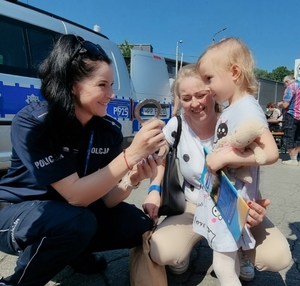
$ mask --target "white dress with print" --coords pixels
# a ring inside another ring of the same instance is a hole
[[[193,226],[193,230],[206,238],[211,248],[219,252],[231,252],[236,250],[241,247],[245,250],[255,248],[255,240],[246,225],[239,240],[235,241],[226,224],[216,207],[210,196],[210,194],[203,190],[203,191],[199,193]],[[267,129],[268,125],[263,110],[256,100],[252,95],[246,95],[225,109],[224,110],[218,120],[216,127],[215,143],[220,138],[228,134],[230,135],[237,125],[245,120],[252,118],[256,118],[264,124]],[[236,178],[235,187],[244,199],[257,200],[259,195],[258,187],[259,183],[259,167],[249,167],[249,172],[253,179],[253,183],[245,183]],[[218,130],[222,130],[222,134],[218,133]],[[235,176],[232,172],[231,175]]]

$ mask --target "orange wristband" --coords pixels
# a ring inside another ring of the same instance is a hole
[[[131,169],[126,158],[126,152],[125,154],[126,150],[127,149],[123,149],[124,158],[126,165],[128,169],[128,170],[132,170],[132,167]]]

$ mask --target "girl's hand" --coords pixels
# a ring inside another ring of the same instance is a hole
[[[239,149],[233,148],[228,151],[224,152],[220,149],[220,151],[218,150],[211,153],[206,156],[206,164],[208,169],[211,173],[216,174],[217,171],[222,169],[223,167],[232,165],[235,166],[257,166],[256,159],[255,161],[255,156],[252,150],[247,148],[241,152]]]
[[[206,156],[206,165],[209,172],[215,175],[216,175],[216,172],[224,167],[224,166],[221,160],[220,161],[221,154],[218,152],[212,152]]]
[[[160,195],[158,191],[152,190],[148,195],[142,206],[144,210],[145,213],[149,215],[149,217],[155,221],[155,223],[158,219],[158,211],[160,204]]]
[[[269,199],[264,199],[262,200],[258,200],[257,202],[251,201],[247,201],[247,203],[250,209],[248,215],[246,224],[248,228],[250,228],[257,225],[261,223],[266,214],[266,207],[271,203]]]

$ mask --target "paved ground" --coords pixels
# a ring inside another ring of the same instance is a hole
[[[293,260],[290,266],[279,273],[263,272],[256,271],[256,275],[254,280],[243,284],[245,286],[300,286],[300,213],[299,209],[300,201],[300,167],[281,165],[281,158],[286,159],[286,155],[282,154],[280,160],[274,165],[261,168],[261,189],[264,197],[272,199],[272,203],[268,210],[268,216],[286,236],[293,254]],[[108,262],[108,268],[104,273],[97,275],[81,275],[74,272],[71,268],[67,267],[50,282],[46,286],[52,286],[56,285],[67,286],[129,286],[128,261],[129,250],[117,250],[103,253]],[[200,242],[196,246],[191,255],[191,263],[187,272],[181,275],[177,276],[168,273],[169,286],[194,286],[198,285],[209,286],[215,286],[219,285],[219,281],[215,278],[212,267],[212,252],[205,242]],[[12,272],[17,258],[0,252],[0,276],[7,276]],[[144,183],[139,190],[134,191],[128,201],[140,206],[146,193],[147,186]]]

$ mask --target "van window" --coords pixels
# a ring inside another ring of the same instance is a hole
[[[28,35],[30,46],[29,44],[30,50],[31,64],[31,68],[36,69],[37,69],[39,64],[46,58],[53,47],[54,41],[52,35],[38,31],[28,29]]]
[[[14,67],[28,68],[28,61],[26,53],[26,46],[23,32],[22,28],[9,23],[3,22],[0,18],[0,64],[3,65]]]
[[[22,76],[36,77],[38,65],[45,59],[60,34],[49,30],[45,29],[3,16],[0,16],[0,72],[3,73]]]

